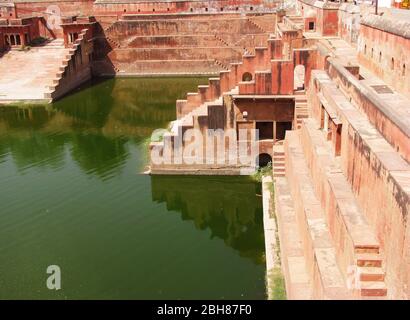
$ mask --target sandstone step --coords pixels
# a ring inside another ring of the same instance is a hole
[[[343,243],[343,246],[337,247],[339,264],[347,277],[348,266],[355,265],[362,267],[380,267],[382,264],[382,257],[378,254],[380,245],[376,237],[375,232],[369,224],[358,205],[352,190],[333,154],[331,147],[325,138],[323,132],[319,130],[315,119],[303,119],[301,124],[300,137],[301,144],[304,146],[303,151],[304,157],[309,159],[309,169],[311,176],[315,176],[314,183],[316,194],[320,196],[321,201],[326,207],[326,214],[330,229],[334,238],[338,239],[338,243]],[[325,205],[332,202],[332,206]]]
[[[336,247],[332,240],[330,231],[326,221],[325,215],[315,194],[308,168],[299,139],[299,135],[298,131],[289,131],[286,136],[285,142],[286,164],[286,176],[288,180],[292,198],[293,199],[302,240],[307,264],[310,271],[309,275],[313,284],[313,299],[346,299],[352,296],[354,292],[349,292],[343,275],[338,263]]]
[[[361,267],[382,267],[382,259],[380,255],[371,253],[364,253],[360,254],[357,254],[356,257],[356,261],[358,266]]]
[[[303,253],[302,243],[298,229],[297,219],[287,180],[280,175],[274,173],[275,181],[274,186],[275,216],[277,217],[278,233],[280,242],[281,262],[285,280],[287,299],[311,299],[312,285],[309,279],[306,260]]]
[[[359,273],[361,282],[362,281],[384,281],[385,275],[384,271],[379,267],[359,267]]]
[[[68,51],[68,49],[60,46],[61,40],[48,42],[43,46],[33,47],[28,51],[11,50],[0,57],[0,93],[2,101],[31,101],[51,98],[49,90],[50,85],[55,85],[54,79],[61,77],[59,70]]]
[[[277,172],[273,173],[273,177],[285,177],[285,173],[284,172],[282,173],[275,173]]]
[[[216,63],[214,59],[210,59],[206,60],[202,59],[176,60],[166,59],[168,60],[140,60],[129,62],[119,62],[114,66],[119,70],[120,74],[149,75],[207,75],[218,74],[221,70],[221,66]]]
[[[380,297],[388,295],[387,294],[387,289],[384,282],[376,281],[361,281],[360,284],[360,292],[363,297],[370,296],[376,296]]]
[[[355,248],[355,252],[359,254],[371,253],[378,254],[380,251],[380,247],[378,244],[375,244],[371,245],[356,245]]]

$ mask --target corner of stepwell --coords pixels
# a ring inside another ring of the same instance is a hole
[[[150,161],[150,174],[237,175],[252,171],[252,166],[203,157],[196,161],[180,161],[179,157],[189,146],[183,140],[184,134],[189,131],[258,129],[259,135],[255,142],[259,150],[253,159],[258,167],[272,163],[273,193],[265,186],[262,193],[269,197],[268,212],[264,212],[267,257],[268,269],[275,268],[279,259],[288,299],[410,299],[410,229],[408,215],[410,208],[410,14],[403,3],[401,8],[375,8],[366,3],[301,0],[280,2],[263,0],[241,1],[151,1],[79,0],[73,1],[1,0],[0,8],[0,104],[20,102],[50,102],[60,98],[95,76],[210,76],[208,84],[176,101],[176,119],[163,137],[148,147],[159,156],[168,155],[170,162]],[[244,137],[245,144],[253,138]]]

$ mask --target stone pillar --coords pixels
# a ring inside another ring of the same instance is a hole
[[[24,32],[20,32],[19,34],[20,38],[20,44],[22,47],[27,45],[25,39],[25,34]]]
[[[68,37],[68,33],[67,30],[64,30],[63,34],[64,42],[65,47],[68,47],[69,43]]]
[[[5,42],[4,35],[1,31],[0,34],[0,52],[4,50],[5,48]]]

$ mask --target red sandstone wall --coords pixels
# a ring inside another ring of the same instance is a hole
[[[194,13],[201,12],[222,12],[229,11],[233,12],[238,11],[245,11],[252,12],[257,10],[260,11],[272,9],[276,7],[278,2],[266,2],[262,0],[252,0],[248,1],[238,0],[220,0],[216,1],[197,1],[193,2],[189,1],[142,1],[135,3],[112,3],[96,2],[94,5],[94,10],[96,14],[140,13],[169,13],[190,12]]]
[[[111,73],[144,74],[150,73],[149,67],[153,68],[152,73],[166,74],[179,73],[191,73],[206,74],[228,69],[231,62],[240,61],[245,51],[257,54],[256,59],[248,66],[254,73],[254,68],[264,64],[265,68],[268,56],[260,54],[260,50],[255,50],[255,46],[265,45],[270,31],[274,29],[275,21],[275,15],[259,16],[243,16],[236,14],[217,15],[210,19],[208,15],[166,15],[157,17],[151,14],[151,21],[142,15],[128,16],[101,31],[97,36],[94,56],[101,60],[104,56],[109,56],[104,63],[104,74],[111,69]],[[98,73],[103,64],[96,61],[94,70]],[[173,61],[172,66],[167,61]],[[174,66],[179,66],[177,71]]]
[[[399,36],[363,25],[360,25],[360,31],[359,50],[358,54],[359,62],[398,91],[410,97],[410,40]]]
[[[337,111],[338,116],[342,123],[341,150],[340,162],[343,173],[347,179],[354,193],[361,210],[375,230],[385,259],[386,283],[388,287],[389,296],[398,299],[409,298],[410,242],[407,216],[410,209],[410,196],[407,189],[410,183],[410,173],[408,165],[378,134],[376,130],[370,130],[369,122],[360,122],[361,113],[352,106],[348,107],[349,103],[339,90],[339,97],[334,93],[331,97],[345,109],[344,113]],[[311,114],[319,124],[321,116],[321,105],[318,98],[319,91],[323,92],[320,86],[312,84],[309,88],[308,97]],[[333,83],[333,90],[337,90]],[[352,125],[352,121],[359,122]]]
[[[294,82],[293,83],[294,78],[293,76],[294,72],[294,68],[293,61],[272,61],[272,65],[271,69],[272,75],[272,88],[271,93],[273,94],[284,95],[289,94],[287,95],[293,94]]]
[[[338,10],[323,10],[323,15],[322,24],[321,29],[322,27],[322,35],[325,36],[336,36],[338,33]]]
[[[338,25],[339,33],[339,37],[350,43],[355,44],[357,43],[359,35],[360,23],[360,11],[359,7],[351,4],[343,4],[339,11],[339,20]]]
[[[33,2],[19,2],[15,4],[16,8],[16,13],[18,17],[31,16],[38,16],[43,17],[46,21],[50,21],[51,26],[56,25],[50,30],[54,37],[62,38],[63,33],[61,27],[59,27],[58,23],[54,24],[53,21],[59,21],[54,19],[54,17],[48,13],[53,11],[56,12],[55,18],[59,18],[61,15],[68,16],[72,15],[83,16],[93,15],[93,0],[76,0],[74,1],[55,1]]]
[[[281,101],[279,100],[273,103],[271,100],[265,102],[261,101],[246,100],[244,99],[242,100],[235,101],[235,119],[239,119],[244,111],[248,111],[248,121],[268,121],[291,122],[294,117],[294,102],[290,100],[288,101]]]
[[[310,79],[312,70],[317,68],[317,61],[318,59],[316,50],[304,49],[295,49],[293,52],[293,64],[295,68],[298,65],[303,65],[305,68],[305,88],[307,88],[308,87],[310,83]]]
[[[398,298],[406,298],[408,293],[406,288],[410,283],[408,277],[409,261],[409,257],[405,255],[409,247],[409,238],[406,238],[406,225],[407,215],[410,210],[410,206],[408,195],[406,196],[403,190],[399,189],[393,178],[388,170],[397,168],[385,168],[371,149],[365,144],[360,136],[349,128],[345,130],[342,139],[342,159],[343,169],[348,179],[351,184],[359,202],[369,220],[373,226],[375,226],[377,235],[385,252],[386,270],[386,281],[390,290],[392,290],[391,295]]]
[[[4,26],[0,25],[0,31],[2,34],[2,44],[5,49],[5,43],[3,34],[20,34],[21,44],[23,45],[27,45],[30,43],[26,43],[25,35],[27,34],[30,41],[31,41],[41,36],[54,38],[53,37],[45,25],[45,20],[41,17],[29,17],[31,18],[17,19],[9,19],[4,21],[5,25]]]
[[[51,11],[46,9],[54,6],[58,7],[59,13],[64,16],[76,15],[80,16],[84,16],[93,15],[93,0],[85,0],[63,1],[59,0],[57,1],[51,1],[21,2],[15,3],[17,16],[19,17],[28,16],[41,16],[46,17],[49,15],[45,13]]]
[[[333,63],[328,66],[328,71],[331,78],[344,89],[344,90],[352,99],[355,103],[366,115],[370,121],[390,144],[391,144],[402,157],[408,161],[410,161],[409,134],[408,132],[409,128],[402,123],[400,123],[402,119],[395,119],[387,114],[387,106],[384,107],[385,111],[383,113],[382,104],[381,107],[376,105],[377,98],[370,98],[376,94],[370,92],[364,93],[360,90],[360,86],[357,79],[348,71],[339,65]]]
[[[0,31],[0,52],[3,52],[1,51],[5,50],[5,42],[3,33]]]
[[[318,6],[325,4],[323,2],[305,1],[298,0],[298,6],[302,14],[302,17],[306,17],[305,26],[305,30],[308,30],[307,25],[308,21],[316,21],[316,32],[324,36],[334,36],[338,34],[339,20],[338,9],[330,8],[329,7],[325,8]]]
[[[15,18],[16,18],[16,12],[15,7],[9,6],[0,6],[0,18],[4,19]]]

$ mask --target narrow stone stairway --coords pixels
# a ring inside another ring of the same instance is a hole
[[[294,122],[295,120],[294,126],[295,124],[296,129],[300,129],[302,124],[302,119],[304,119],[308,118],[308,111],[307,100],[306,96],[304,92],[300,93],[296,92],[295,101],[295,115]]]
[[[273,147],[273,156],[272,161],[273,173],[273,177],[284,177],[285,175],[285,155],[283,143],[283,140],[275,143]]]

